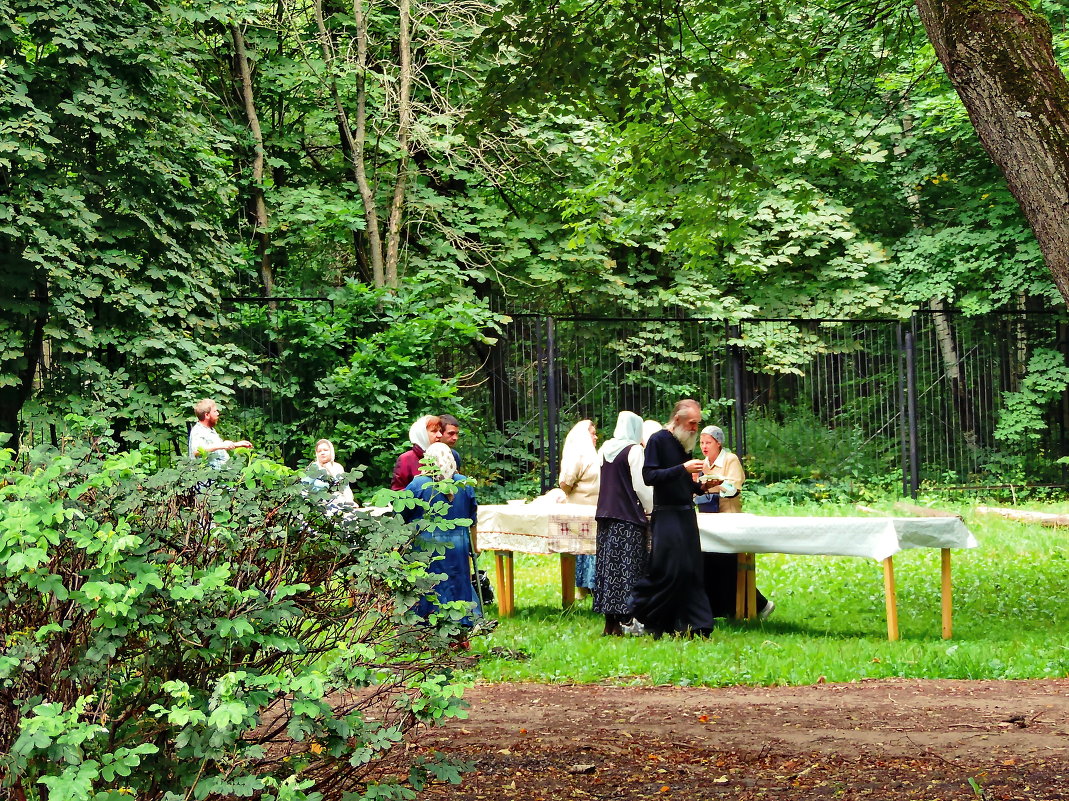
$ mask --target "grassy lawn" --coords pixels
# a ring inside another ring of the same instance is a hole
[[[589,598],[568,610],[561,610],[558,557],[516,554],[516,615],[501,622],[493,634],[473,641],[473,650],[482,654],[475,677],[484,681],[605,682],[624,684],[730,685],[802,684],[888,677],[1023,679],[1069,675],[1069,616],[1065,603],[1069,581],[1069,530],[1045,528],[972,515],[970,507],[941,507],[961,514],[981,545],[975,550],[953,552],[954,639],[940,638],[939,551],[930,549],[904,551],[894,557],[901,641],[886,640],[882,565],[860,558],[758,554],[758,587],[777,603],[774,615],[764,623],[721,622],[708,639],[609,638],[601,636],[603,619],[592,612]],[[852,507],[762,507],[755,500],[746,509],[757,514],[859,515]],[[482,555],[482,568],[492,570],[492,555]]]

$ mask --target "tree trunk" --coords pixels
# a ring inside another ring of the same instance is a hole
[[[37,313],[32,317],[22,317],[30,328],[24,339],[25,345],[21,348],[23,364],[15,372],[17,380],[14,384],[0,388],[0,434],[11,434],[10,439],[6,442],[0,441],[0,447],[11,448],[17,453],[20,449],[21,430],[20,415],[23,407],[31,395],[38,368],[44,352],[44,327],[48,320],[48,286],[43,280],[38,282],[36,289],[36,296],[31,300],[37,305]]]
[[[353,0],[353,14],[356,30],[357,60],[357,98],[355,126],[351,125],[339,93],[334,67],[337,57],[334,51],[334,42],[326,28],[322,0],[315,0],[314,8],[321,49],[329,74],[329,86],[340,131],[351,158],[352,171],[360,192],[365,218],[368,256],[371,264],[373,281],[376,287],[385,287],[383,251],[375,194],[368,176],[365,161],[365,146],[367,135],[367,110],[366,75],[368,67],[368,22],[362,0]]]
[[[263,188],[265,161],[264,141],[254,98],[252,78],[243,32],[237,24],[231,24],[230,31],[235,49],[235,57],[241,84],[241,93],[247,122],[254,141],[255,151],[252,163],[252,216],[254,221],[260,272],[264,297],[274,296],[274,278],[269,249],[270,242],[269,223]]]
[[[399,0],[399,64],[398,112],[399,120],[397,141],[399,153],[396,177],[389,215],[385,264],[385,278],[387,285],[395,288],[398,284],[398,268],[400,253],[400,236],[409,166],[409,142],[413,114],[411,96],[413,77],[410,25],[411,19],[410,0]]]
[[[977,417],[972,395],[969,390],[965,370],[955,332],[941,298],[934,298],[929,301],[929,309],[933,312],[932,320],[944,372],[958,417],[958,423],[963,438],[970,451],[976,451],[980,445],[977,429]]]
[[[937,55],[967,111],[983,146],[1003,173],[1039,243],[1047,265],[1063,297],[1069,303],[1069,83],[1053,57],[1051,28],[1044,18],[1025,0],[915,0],[918,11]]]

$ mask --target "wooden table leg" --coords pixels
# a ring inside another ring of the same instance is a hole
[[[513,553],[509,551],[495,551],[495,580],[497,592],[498,617],[510,617],[514,610],[514,586]]]
[[[753,619],[757,617],[756,600],[755,555],[751,553],[738,553],[737,558],[736,591],[736,618],[740,620],[747,619]]]
[[[952,606],[951,563],[950,549],[945,548],[941,550],[941,599],[942,637],[949,640],[952,636]]]
[[[571,607],[575,601],[575,575],[576,559],[575,555],[562,553],[560,556],[562,599],[562,606],[565,608]]]
[[[883,560],[884,570],[884,578],[885,600],[888,636],[889,641],[896,641],[900,640],[899,631],[895,583],[894,576],[893,557],[888,557]]]

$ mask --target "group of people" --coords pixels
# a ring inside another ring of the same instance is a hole
[[[667,425],[646,421],[631,411],[620,411],[612,437],[598,449],[596,430],[591,420],[580,420],[568,434],[562,452],[559,486],[551,496],[555,500],[596,506],[596,555],[577,558],[576,585],[592,591],[594,611],[605,616],[604,633],[611,636],[644,631],[657,636],[665,634],[703,634],[711,630],[715,618],[734,616],[737,555],[701,552],[696,513],[742,512],[740,492],[746,476],[738,456],[723,447],[724,431],[716,425],[697,431],[703,414],[698,403],[689,399],[678,402]],[[758,592],[759,616],[768,617],[775,605]],[[700,445],[703,458],[693,458],[694,445]]]
[[[422,416],[409,429],[410,448],[398,458],[393,471],[391,489],[408,491],[424,502],[427,508],[441,501],[448,506],[442,520],[476,520],[477,505],[473,488],[457,470],[461,459],[454,448],[460,435],[460,424],[455,416],[443,414]],[[439,603],[458,601],[470,603],[478,616],[482,613],[481,602],[472,583],[471,560],[473,549],[469,527],[461,524],[446,528],[440,524],[421,531],[421,544],[440,543],[445,545],[443,556],[433,564],[433,572],[443,576],[432,590]],[[193,409],[198,421],[189,429],[188,456],[192,460],[204,457],[212,468],[220,468],[230,459],[230,450],[253,447],[248,440],[224,440],[215,429],[221,415],[217,405],[211,398],[196,402]],[[321,438],[315,445],[315,459],[308,465],[304,481],[328,491],[327,513],[341,512],[356,505],[351,489],[343,479],[345,468],[337,462],[333,443]],[[434,611],[436,604],[424,598],[415,609],[424,618]],[[402,516],[408,523],[423,517],[424,506],[403,511]],[[442,493],[436,485],[451,481],[453,491]],[[469,626],[474,622],[469,616],[462,623]]]
[[[696,514],[742,512],[740,492],[747,476],[737,455],[724,448],[724,430],[712,424],[698,431],[703,412],[697,402],[686,398],[676,404],[665,426],[629,411],[620,411],[612,437],[598,448],[596,428],[590,419],[577,422],[565,439],[557,488],[548,496],[552,500],[596,506],[596,555],[577,557],[576,586],[593,594],[593,611],[605,616],[604,633],[705,634],[713,628],[715,618],[734,616],[737,554],[702,553]],[[445,502],[444,520],[477,520],[475,491],[459,471],[460,458],[455,449],[461,427],[455,416],[427,414],[414,422],[409,431],[410,448],[396,460],[390,489],[406,490],[429,505]],[[433,569],[444,576],[433,590],[439,602],[462,601],[471,604],[475,614],[481,614],[481,603],[472,581],[473,533],[466,524],[447,527],[439,524],[421,531],[422,540],[445,544],[445,554]],[[189,458],[205,457],[214,468],[224,465],[233,449],[252,446],[248,440],[224,440],[215,430],[220,413],[214,401],[205,398],[193,407],[198,419],[189,434]],[[336,460],[332,443],[319,439],[309,473],[323,476],[333,489],[331,504],[354,505],[352,491],[340,478],[345,470]],[[759,617],[766,618],[775,605],[757,592]],[[418,520],[423,514],[422,507],[403,512],[406,521]],[[434,608],[427,600],[419,606],[425,616]],[[704,458],[692,456],[698,445]],[[438,486],[449,481],[447,493]]]

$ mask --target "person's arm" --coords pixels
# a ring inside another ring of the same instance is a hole
[[[220,438],[212,432],[207,432],[203,426],[195,426],[191,434],[189,444],[189,456],[193,459],[221,450],[228,451],[235,447],[234,443]]]
[[[741,487],[746,478],[741,462],[737,455],[732,454],[725,461],[723,468],[723,473],[724,481],[732,485],[733,491],[727,493],[722,485],[720,489],[720,495],[725,498],[737,496],[741,492]]]
[[[643,479],[646,484],[652,486],[667,482],[675,481],[688,474],[700,473],[702,466],[702,460],[692,459],[679,464],[666,465],[664,456],[658,442],[654,441],[653,447],[647,447],[642,472]]]
[[[400,456],[395,463],[392,475],[391,490],[398,491],[404,490],[415,476],[415,472],[410,469],[408,465],[408,457],[411,451],[407,451]]]
[[[653,507],[653,489],[643,479],[644,454],[641,446],[634,446],[629,449],[628,458],[632,482],[635,491],[644,512],[649,515]]]

